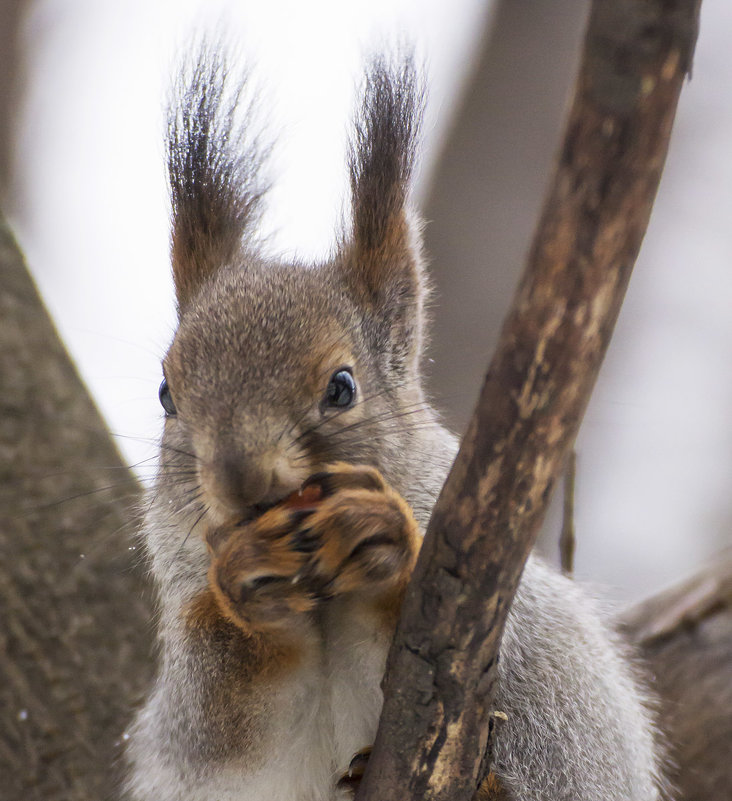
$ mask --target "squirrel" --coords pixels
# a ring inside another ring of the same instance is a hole
[[[141,801],[342,801],[358,787],[358,763],[374,738],[382,702],[381,680],[401,601],[433,506],[458,445],[426,399],[421,376],[429,286],[421,250],[420,223],[409,202],[423,100],[421,81],[410,57],[371,59],[349,149],[351,220],[332,257],[309,267],[264,256],[257,244],[258,214],[264,192],[260,156],[235,108],[244,83],[233,85],[225,54],[204,46],[178,82],[169,114],[167,149],[172,208],[171,251],[179,324],[164,360],[160,399],[165,412],[159,470],[142,531],[159,595],[159,670],[153,687],[128,734],[129,798]],[[491,771],[475,798],[526,801],[654,801],[663,797],[659,745],[648,698],[605,613],[570,580],[531,556],[508,617],[499,660],[497,705],[508,718],[497,730]]]

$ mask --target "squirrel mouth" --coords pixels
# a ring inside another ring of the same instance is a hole
[[[238,526],[243,526],[257,519],[282,502],[286,496],[275,500],[256,504],[248,508],[244,514],[239,519],[236,524]]]
[[[281,503],[287,496],[283,496],[274,500],[257,504],[251,507],[251,511],[252,519],[256,519],[268,511]]]
[[[297,490],[273,500],[253,505],[247,511],[246,515],[239,520],[236,525],[241,526],[252,522],[277,506],[284,506],[302,512],[312,512],[323,498],[323,488],[318,484],[307,481]]]

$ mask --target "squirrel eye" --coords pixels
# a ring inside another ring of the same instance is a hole
[[[327,405],[331,407],[346,408],[352,405],[355,399],[356,393],[356,382],[351,373],[350,369],[341,369],[333,374],[327,386],[325,400]]]
[[[164,378],[159,387],[159,400],[165,412],[166,416],[173,416],[177,414],[177,410],[173,401],[171,393],[166,379]]]

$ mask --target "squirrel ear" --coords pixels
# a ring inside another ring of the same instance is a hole
[[[246,84],[243,78],[232,83],[222,43],[205,44],[197,45],[197,57],[181,66],[168,108],[167,161],[172,211],[171,257],[179,315],[207,278],[237,255],[258,217],[260,202],[265,189],[260,180],[261,153],[240,119],[237,107]],[[251,105],[245,109],[241,119],[250,118]]]
[[[389,326],[388,336],[394,356],[402,360],[418,357],[421,346],[422,307],[426,286],[422,265],[419,227],[408,207],[409,192],[422,115],[424,93],[417,76],[412,57],[408,55],[395,66],[378,57],[372,61],[367,72],[361,107],[356,117],[349,158],[352,210],[352,230],[345,261],[346,277],[358,300],[378,321]]]

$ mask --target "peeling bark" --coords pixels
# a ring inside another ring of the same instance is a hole
[[[478,784],[486,752],[497,655],[506,614],[553,488],[575,436],[609,340],[645,230],[661,173],[681,85],[690,65],[697,31],[700,0],[594,0],[577,85],[558,165],[520,284],[458,457],[437,503],[406,598],[388,662],[384,708],[374,749],[358,798],[365,801],[388,798],[470,800]]]

